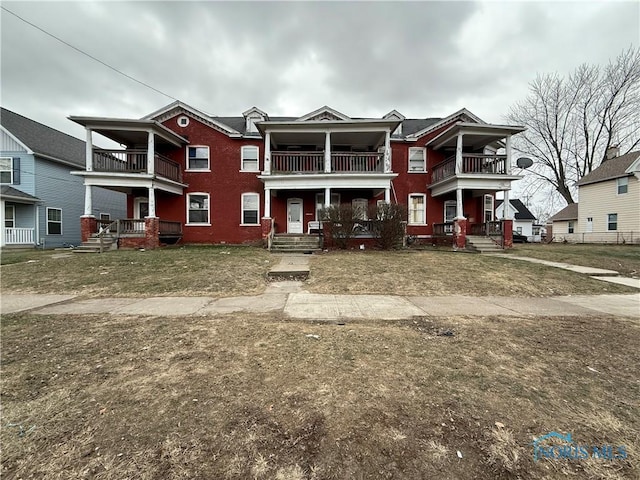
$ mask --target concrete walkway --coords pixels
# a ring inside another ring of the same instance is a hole
[[[290,253],[281,255],[280,261],[269,270],[268,277],[272,279],[284,279],[291,278],[299,280],[308,278],[309,274],[309,254],[292,254]]]
[[[562,269],[574,272],[588,275],[595,279],[627,286],[640,289],[640,279],[619,276],[619,272],[611,270],[590,267],[580,266],[559,262],[548,261],[535,258],[518,256],[507,254],[499,254],[489,254],[492,256],[530,262]]]
[[[539,297],[402,296],[384,295],[346,295],[316,294],[303,291],[301,281],[272,282],[262,295],[223,298],[201,297],[98,298],[92,299],[78,299],[64,295],[1,295],[0,300],[0,314],[24,311],[37,314],[65,315],[88,314],[113,315],[140,315],[161,316],[220,315],[233,312],[280,312],[292,318],[316,320],[367,319],[403,319],[415,316],[455,316],[459,315],[478,316],[496,315],[503,316],[539,315],[550,316],[590,316],[606,314],[640,318],[640,294],[583,296]]]

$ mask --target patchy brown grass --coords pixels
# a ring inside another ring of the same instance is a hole
[[[573,244],[551,243],[553,244],[518,244],[514,246],[513,253],[517,255],[526,256],[553,261],[563,262],[577,265],[618,271],[622,275],[640,277],[640,245],[615,245]]]
[[[43,293],[71,293],[89,296],[134,296],[147,295],[214,296],[229,296],[261,293],[264,289],[266,272],[278,259],[262,249],[251,247],[187,247],[167,248],[148,251],[124,250],[95,254],[74,254],[60,258],[55,258],[60,252],[31,252],[27,257],[21,256],[17,258],[28,260],[2,265],[1,278],[3,291],[13,291]]]
[[[432,251],[384,252],[347,252],[337,251],[311,257],[310,279],[307,283],[310,291],[318,293],[425,295],[461,295],[484,296],[490,295],[513,296],[542,296],[613,293],[636,293],[634,288],[613,285],[592,279],[587,276],[546,266],[496,257],[436,250]]]
[[[274,315],[170,318],[97,316],[42,316],[18,314],[4,316],[2,327],[2,478],[288,479],[442,478],[446,479],[545,478],[635,478],[639,477],[639,411],[640,324],[636,321],[604,316],[600,318],[420,318],[396,322],[356,322],[345,325],[291,321]],[[626,460],[534,461],[531,440],[550,431],[570,432],[580,444],[626,446],[629,456]],[[443,328],[455,332],[451,338],[437,335]]]

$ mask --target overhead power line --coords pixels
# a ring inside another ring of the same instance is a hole
[[[178,99],[154,87],[127,74],[90,54],[73,45],[27,20],[4,6],[0,5],[0,8],[10,14],[27,24],[67,46],[97,62],[123,76],[148,88],[156,92],[173,100],[178,100]]]

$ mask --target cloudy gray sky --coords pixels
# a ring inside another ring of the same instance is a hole
[[[210,114],[239,115],[254,104],[271,115],[301,115],[327,104],[351,116],[381,116],[394,108],[410,118],[445,116],[464,106],[488,122],[500,122],[510,105],[527,94],[527,84],[539,72],[567,73],[583,62],[603,64],[640,40],[640,1],[623,2],[331,2],[119,2],[97,1],[69,2],[2,2],[2,6],[41,28],[131,76]],[[140,118],[173,100],[120,75],[1,10],[1,102],[4,107],[81,138],[84,130],[66,119],[69,114]]]

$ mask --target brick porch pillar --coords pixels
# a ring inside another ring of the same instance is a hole
[[[269,217],[262,217],[261,220],[261,227],[262,239],[265,240],[267,239],[272,229],[273,225],[273,219]]]
[[[466,241],[468,221],[466,218],[462,217],[463,218],[456,218],[454,221],[454,247],[460,249],[464,249],[466,246]]]
[[[160,247],[159,234],[159,217],[145,217],[145,249],[154,249]]]
[[[92,215],[86,215],[80,217],[81,229],[81,241],[84,242],[88,241],[92,234],[97,233],[97,219]]]
[[[509,219],[502,219],[503,244],[503,248],[513,248],[513,220]]]

